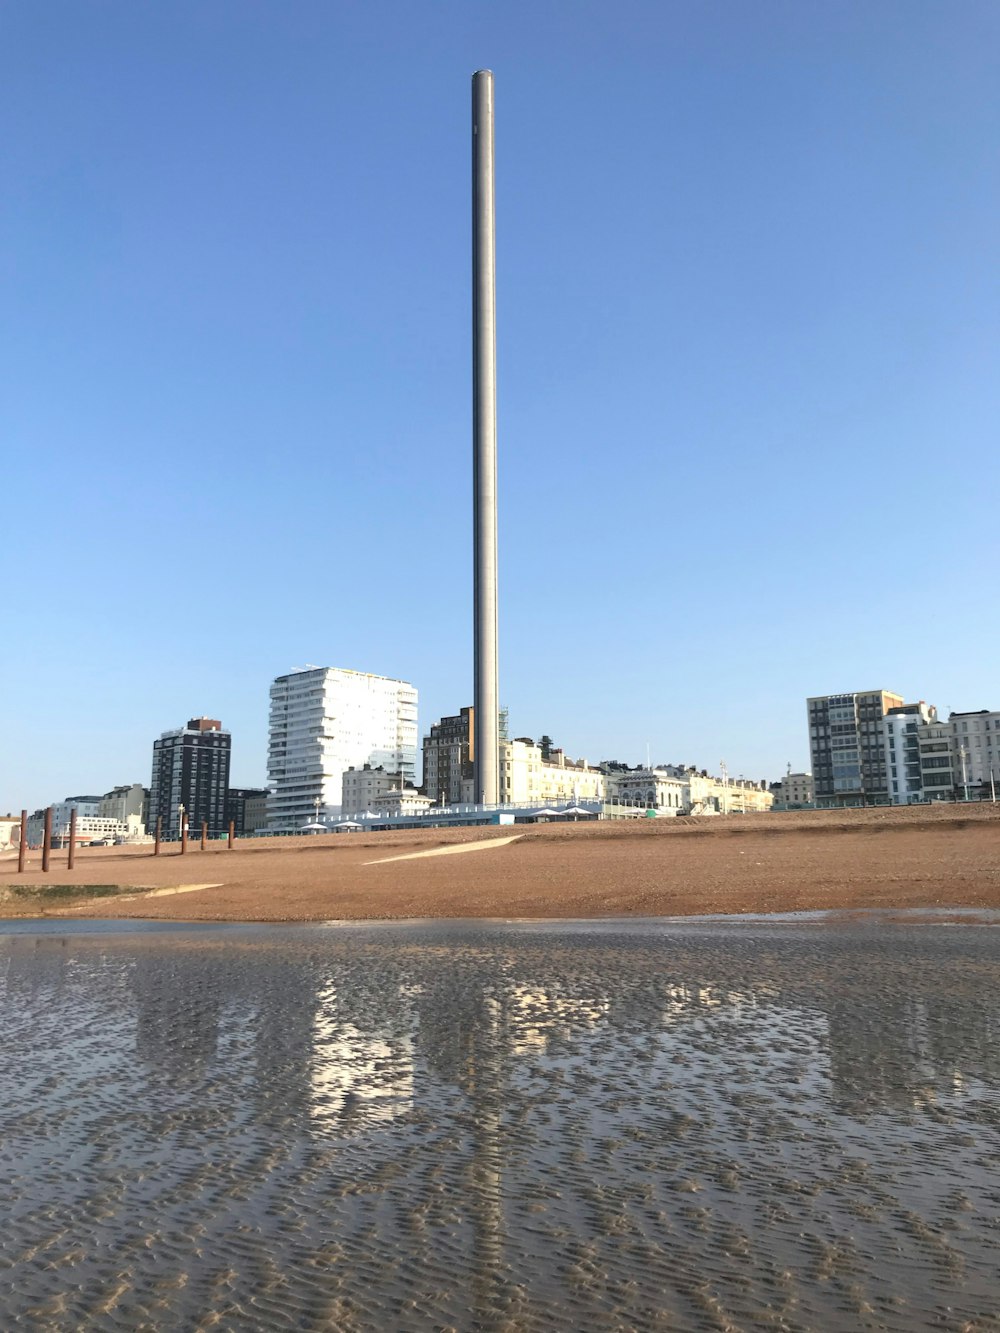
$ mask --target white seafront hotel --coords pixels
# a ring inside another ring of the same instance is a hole
[[[379,766],[402,775],[410,785],[416,781],[418,691],[408,682],[347,669],[308,667],[276,678],[271,687],[268,759],[268,828],[274,832],[293,831],[319,818],[334,819],[340,816],[343,773],[350,767]]]

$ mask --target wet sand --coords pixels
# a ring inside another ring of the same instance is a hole
[[[216,887],[154,898],[43,901],[14,897],[9,888],[0,887],[0,916],[59,914],[194,920],[299,921],[411,918],[569,918],[632,915],[688,915],[877,907],[1000,906],[1000,806],[974,806],[795,813],[719,818],[415,831],[241,840],[231,853],[222,841],[201,852],[196,841],[182,859],[172,843],[156,858],[149,848],[81,848],[74,872],[65,870],[65,853],[54,853],[52,874],[41,876],[38,853],[32,853],[30,873],[18,877],[12,861],[0,862],[0,886],[112,884],[133,889],[160,889],[207,882]],[[481,855],[413,855],[486,841],[505,843]]]
[[[291,927],[82,922],[8,922],[0,937],[0,1132],[0,1192],[5,1201],[0,1327],[54,1330],[481,1330],[582,1333],[622,1330],[890,1330],[996,1330],[1000,1121],[1000,913],[953,913],[950,926],[911,912],[851,920],[706,922],[438,923]]]

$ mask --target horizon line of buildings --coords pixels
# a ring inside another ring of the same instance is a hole
[[[907,704],[900,694],[881,690],[810,697],[807,701],[807,718],[816,807],[821,809],[862,805],[919,804],[941,801],[995,799],[996,783],[1000,775],[1000,711],[987,710],[950,712],[947,720],[939,718],[937,708],[922,700]]]
[[[70,796],[53,805],[53,840],[66,840],[74,808],[80,842],[133,842],[149,839],[159,818],[163,838],[179,838],[182,815],[196,834],[204,823],[211,838],[225,836],[231,822],[239,835],[320,830],[362,818],[434,815],[434,810],[473,805],[476,743],[475,708],[467,707],[432,724],[422,741],[422,781],[417,784],[418,692],[410,682],[344,668],[307,667],[278,676],[271,684],[266,788],[230,788],[231,735],[216,718],[198,717],[154,740],[149,789],[136,782],[99,795]],[[499,713],[499,805],[523,810],[585,802],[589,813],[611,814],[639,810],[660,817],[994,798],[1000,767],[1000,711],[952,712],[946,721],[925,701],[907,704],[899,694],[881,690],[810,697],[807,702],[811,771],[787,772],[778,782],[751,781],[682,764],[630,765],[614,760],[571,759],[547,737],[509,736],[505,709]],[[29,842],[40,841],[45,811],[37,810],[28,819]],[[14,842],[13,815],[0,817],[0,848]]]

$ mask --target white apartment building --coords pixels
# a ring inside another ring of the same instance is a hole
[[[951,727],[948,722],[937,720],[922,726],[916,730],[920,765],[922,798],[926,802],[954,800],[959,769]]]
[[[365,764],[402,774],[407,783],[415,784],[417,748],[417,690],[408,682],[347,669],[310,667],[278,677],[271,686],[268,761],[268,826],[275,831],[292,831],[317,819],[341,817],[343,776],[349,768],[361,769]]]
[[[937,721],[937,709],[920,700],[916,703],[889,708],[882,721],[886,773],[888,777],[890,802],[896,806],[920,802],[924,799],[920,744],[920,734],[925,727]]]
[[[1000,785],[1000,711],[981,710],[977,712],[950,713],[948,721],[951,729],[954,754],[956,759],[956,781],[960,795],[964,796],[967,788],[969,795],[989,794],[994,786]]]

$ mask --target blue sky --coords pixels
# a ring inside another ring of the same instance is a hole
[[[469,77],[480,66],[496,71],[502,695],[515,735],[549,733],[574,756],[681,762],[769,779],[807,762],[803,699],[811,693],[886,687],[949,709],[1000,708],[996,590],[999,519],[1000,8],[990,3],[459,3],[11,0],[0,11],[2,553],[5,588],[0,807],[16,809],[149,776],[152,739],[198,713],[220,717],[233,733],[233,783],[264,782],[268,682],[296,665],[340,665],[407,678],[419,687],[421,727],[471,701]]]

